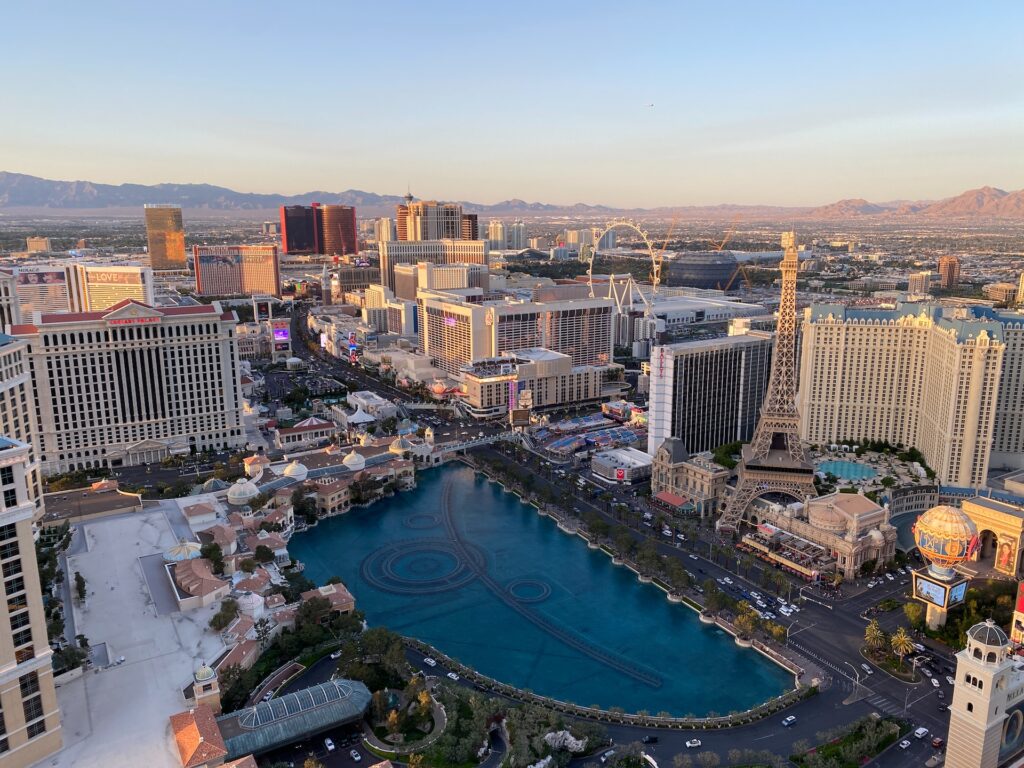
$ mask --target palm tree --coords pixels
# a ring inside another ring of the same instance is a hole
[[[864,637],[866,645],[871,649],[877,649],[883,647],[886,642],[886,637],[877,620],[872,619],[866,627]]]
[[[902,667],[903,660],[906,655],[914,651],[914,646],[912,640],[903,627],[901,627],[890,637],[890,643],[892,651],[899,657],[900,664]]]

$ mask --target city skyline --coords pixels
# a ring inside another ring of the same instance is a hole
[[[371,30],[380,21],[373,5],[320,9],[318,23],[280,13],[270,4],[194,6],[185,3],[179,15],[158,18],[141,6],[109,13],[72,7],[47,18],[48,59],[8,88],[8,105],[14,114],[68,113],[76,120],[24,121],[6,124],[0,168],[53,178],[84,178],[106,183],[207,182],[245,190],[297,193],[315,189],[420,190],[434,198],[493,202],[508,198],[629,207],[702,204],[820,205],[844,198],[939,199],[987,184],[1010,190],[1024,186],[1022,169],[1006,159],[1024,156],[1023,107],[1009,98],[1022,61],[1012,38],[1023,11],[1007,2],[978,9],[875,5],[853,12],[802,4],[770,9],[739,3],[725,9],[650,4],[635,10],[609,5],[520,6],[515,17],[468,5],[454,23],[423,8],[408,8],[375,34],[349,33],[339,49],[339,30]],[[452,76],[458,99],[417,87],[424,62]],[[10,10],[15,28],[39,28],[38,11],[27,6]],[[83,38],[108,43],[119,55],[78,53]],[[11,41],[14,57],[30,56],[31,37]],[[324,76],[337,72],[335,99],[323,99]],[[270,45],[279,55],[261,58],[242,53]],[[318,118],[295,107],[315,97]],[[499,172],[480,174],[480,162],[488,159]],[[180,56],[182,44],[204,55]],[[317,76],[296,78],[296,67]]]

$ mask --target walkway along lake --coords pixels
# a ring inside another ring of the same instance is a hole
[[[739,648],[725,631],[703,625],[688,607],[669,603],[660,588],[639,584],[633,571],[615,566],[605,554],[588,548],[582,539],[560,532],[554,522],[464,465],[454,465],[418,474],[419,488],[328,520],[292,538],[288,550],[306,565],[305,575],[320,584],[335,574],[346,583],[371,625],[382,625],[428,643],[492,678],[550,697],[586,706],[698,716],[746,709],[790,689],[793,676],[752,650]]]

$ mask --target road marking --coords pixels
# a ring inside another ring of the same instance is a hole
[[[751,740],[754,741],[764,740],[767,739],[772,738],[776,735],[774,732],[767,735],[753,739]]]

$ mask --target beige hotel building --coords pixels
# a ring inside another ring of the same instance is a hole
[[[0,557],[5,600],[0,615],[0,760],[0,768],[10,768],[33,765],[60,749],[62,742],[60,715],[54,687],[52,667],[33,540],[32,524],[35,508],[29,496],[27,471],[31,462],[29,445],[6,437],[0,437]]]
[[[245,445],[235,314],[222,311],[219,304],[158,308],[127,300],[102,312],[39,314],[34,323],[12,326],[12,335],[27,343],[26,356],[30,370],[35,413],[35,444],[42,472],[49,474],[94,467],[111,467],[159,461],[170,455],[210,449],[229,449]]]
[[[381,283],[394,291],[396,287],[395,282],[395,266],[399,264],[417,264],[421,262],[429,262],[435,264],[480,264],[487,265],[489,260],[489,249],[487,240],[465,240],[453,239],[431,240],[411,240],[383,241],[378,244],[380,260],[380,269]]]
[[[805,311],[799,389],[802,440],[821,445],[867,438],[918,448],[943,484],[970,487],[984,486],[995,433],[995,419],[1005,345],[1001,323],[959,310],[943,311],[940,306],[925,304],[905,304],[893,310],[816,304]]]
[[[542,348],[567,355],[573,366],[609,366],[613,361],[612,323],[615,303],[610,299],[582,299],[540,303],[505,300],[485,300],[481,289],[469,288],[446,291],[418,291],[421,322],[420,333],[422,352],[432,359],[432,364],[454,376],[470,363],[521,349]]]

